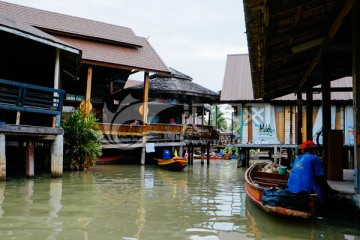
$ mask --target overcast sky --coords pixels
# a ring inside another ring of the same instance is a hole
[[[104,22],[131,28],[137,36],[146,37],[155,50],[160,56],[166,65],[192,77],[195,82],[214,91],[221,91],[224,74],[227,54],[248,53],[244,21],[243,4],[241,0],[30,0],[3,0],[8,2],[65,14]]]

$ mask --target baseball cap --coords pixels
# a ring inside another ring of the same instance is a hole
[[[309,148],[314,148],[315,146],[314,142],[312,140],[309,140],[305,141],[302,145],[302,149]]]

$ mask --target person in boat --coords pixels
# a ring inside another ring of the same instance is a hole
[[[135,126],[139,126],[140,125],[139,121],[135,119],[134,122],[131,123],[130,126],[131,127]]]
[[[294,161],[292,169],[288,181],[288,190],[295,193],[299,192],[304,190],[308,192],[317,194],[317,199],[322,203],[324,203],[325,197],[330,193],[331,189],[327,182],[325,177],[324,172],[320,158],[315,155],[316,150],[314,142],[312,140],[308,140],[302,144],[303,154],[298,156]]]
[[[170,120],[169,124],[173,125],[177,124],[174,119],[175,118],[170,118]]]

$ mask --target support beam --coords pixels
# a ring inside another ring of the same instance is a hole
[[[322,100],[323,116],[322,120],[323,128],[323,163],[325,171],[326,171],[328,165],[329,157],[329,133],[331,129],[331,106],[330,101],[331,103],[330,81],[326,58],[327,57],[323,56],[322,63],[322,86],[321,84],[322,92]]]
[[[211,165],[210,164],[210,143],[207,143],[206,149],[207,153],[207,166]]]
[[[51,176],[54,177],[61,177],[63,173],[63,135],[57,135],[55,139],[52,144],[51,149]]]
[[[57,47],[55,51],[55,58],[54,75],[54,89],[59,89],[60,69],[60,51]],[[56,127],[60,126],[60,115],[58,115],[53,117],[52,127]],[[58,93],[55,93],[54,91],[54,97],[58,97]],[[54,102],[54,106],[58,105],[56,104],[58,103]],[[56,101],[55,98],[54,101]]]
[[[6,149],[5,134],[1,133],[0,134],[0,180],[6,180]]]
[[[360,20],[360,4],[357,0],[353,7],[352,16],[352,30],[353,40],[352,38],[353,46],[352,70],[353,86],[353,92],[354,122],[355,137],[354,152],[354,167],[355,183],[354,181],[355,190],[354,201],[360,209],[360,56],[360,25],[358,24]]]
[[[297,119],[297,144],[300,145],[301,145],[303,141],[302,140],[302,109],[303,103],[302,94],[299,92],[298,91],[297,98],[297,106],[298,110]]]
[[[144,75],[144,84],[143,103],[143,109],[142,120],[144,125],[148,124],[147,123],[148,109],[149,88],[149,72],[145,72]],[[141,164],[143,165],[145,164],[146,154],[146,149],[144,146],[142,149],[141,160]],[[142,143],[145,144],[147,140],[147,137],[145,132],[142,137]]]
[[[201,165],[204,165],[204,154],[205,150],[204,152],[204,146],[203,145],[199,146],[201,147]]]
[[[87,79],[86,91],[86,95],[85,98],[86,102],[90,102],[91,93],[92,79],[92,66],[88,66]]]
[[[34,177],[34,167],[35,163],[34,152],[34,143],[31,139],[27,141],[26,160],[26,176],[29,177]]]
[[[311,89],[311,87],[308,87],[306,94],[306,132],[307,140],[312,140],[313,138],[313,125],[312,121],[313,111],[313,95]]]

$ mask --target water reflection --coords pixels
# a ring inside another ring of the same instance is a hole
[[[158,239],[296,239],[359,239],[359,222],[353,221],[327,219],[312,222],[283,220],[269,216],[247,200],[244,191],[244,169],[237,169],[235,161],[211,161],[211,167],[201,166],[199,161],[193,166],[187,167],[184,172],[171,172],[152,166],[98,166],[87,172],[66,172],[62,178],[54,179],[47,175],[39,176],[34,179],[14,178],[0,184],[0,239]]]

